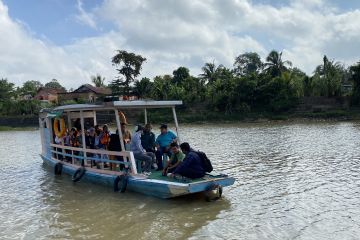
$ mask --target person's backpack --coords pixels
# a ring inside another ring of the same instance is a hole
[[[205,171],[206,172],[210,173],[213,169],[211,162],[208,158],[204,152],[199,151],[195,152],[197,153],[201,160],[203,167]]]

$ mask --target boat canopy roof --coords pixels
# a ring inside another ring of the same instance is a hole
[[[165,101],[143,100],[137,100],[135,101],[119,101],[107,102],[103,104],[98,105],[96,104],[77,104],[60,106],[53,109],[53,110],[58,111],[78,111],[82,110],[87,111],[101,110],[118,109],[133,109],[138,108],[136,109],[153,108],[169,108],[174,107],[177,105],[182,105],[182,101]]]

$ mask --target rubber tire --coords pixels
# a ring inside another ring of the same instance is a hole
[[[78,168],[75,172],[72,177],[72,181],[75,182],[81,181],[80,180],[84,175],[86,171],[87,170],[83,167],[79,167],[81,168]]]
[[[59,162],[55,164],[54,171],[55,175],[61,175],[62,173],[63,164]]]
[[[205,197],[206,201],[211,202],[219,200],[222,196],[223,189],[221,185],[214,184],[209,186],[207,191],[205,193]],[[216,189],[217,190],[216,195],[217,196],[213,196],[212,191]]]
[[[117,176],[114,181],[114,192],[119,192],[124,193],[126,191],[128,180],[128,176],[126,175],[120,175],[122,176]],[[119,185],[120,182],[120,187]]]

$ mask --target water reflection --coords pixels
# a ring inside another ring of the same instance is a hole
[[[170,200],[162,200],[128,192],[124,194],[113,193],[111,189],[82,182],[74,185],[69,178],[64,176],[56,177],[42,166],[42,161],[38,155],[40,148],[38,132],[0,132],[0,189],[0,237],[4,239],[72,239],[76,238],[107,239],[161,239],[165,238],[192,239],[357,239],[360,234],[360,156],[358,149],[360,142],[360,124],[356,122],[325,122],[323,123],[311,123],[211,125],[186,126],[182,131],[182,139],[188,141],[196,148],[205,151],[212,160],[215,167],[237,178],[235,184],[224,191],[225,198],[215,203],[208,203],[195,196]]]

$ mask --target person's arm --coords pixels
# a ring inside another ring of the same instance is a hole
[[[160,148],[159,139],[160,135],[156,138],[155,145],[158,150]]]
[[[171,135],[172,141],[173,142],[178,142],[178,139],[175,133],[171,131],[170,132],[172,136]]]
[[[150,141],[152,149],[153,148],[156,146],[155,141],[155,135],[153,132],[151,135]]]
[[[138,150],[142,152],[145,152],[144,148],[142,147],[140,134],[136,134],[134,137],[136,138],[136,145]]]
[[[181,172],[185,169],[189,167],[192,163],[193,161],[193,157],[189,154],[187,155],[186,155],[183,161],[178,166],[174,171],[173,173],[175,174]]]
[[[173,169],[177,167],[178,166],[180,166],[178,165],[182,162],[181,161],[177,161],[177,163],[171,166],[169,166],[169,169]]]

